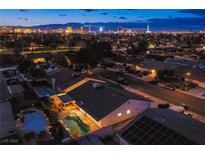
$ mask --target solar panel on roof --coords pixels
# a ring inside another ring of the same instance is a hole
[[[193,141],[192,141],[184,136],[183,136],[172,130],[162,125],[157,122],[150,119],[144,116],[142,118],[137,121],[131,126],[123,132],[122,131],[121,136],[130,144],[137,145],[152,144],[157,145],[161,144],[166,145],[183,145],[187,144],[190,145],[197,144]]]

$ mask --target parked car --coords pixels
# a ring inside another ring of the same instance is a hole
[[[191,114],[187,112],[183,112],[183,114],[187,116],[192,117],[192,114]]]
[[[170,105],[168,104],[158,104],[158,108],[162,109],[166,109],[169,108]]]
[[[157,85],[158,82],[156,81],[150,81],[148,82],[154,85]]]

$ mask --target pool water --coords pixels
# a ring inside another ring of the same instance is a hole
[[[44,97],[45,96],[50,97],[48,96],[54,95],[54,91],[50,88],[45,86],[36,86],[34,87],[40,97]]]
[[[63,121],[63,122],[65,125],[69,130],[71,136],[73,137],[77,137],[87,134],[89,131],[89,127],[84,123],[82,121],[79,117],[75,116],[77,117],[72,117],[68,116],[64,118]]]
[[[46,129],[46,122],[42,114],[36,111],[31,111],[33,112],[27,112],[23,113],[24,124],[22,128],[22,130],[30,132],[37,132],[37,133]]]

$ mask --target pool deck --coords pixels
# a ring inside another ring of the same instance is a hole
[[[75,115],[79,117],[82,121],[84,123],[89,126],[90,131],[88,133],[94,132],[95,131],[99,129],[99,127],[86,115],[76,108],[74,107],[68,107],[68,108],[60,113],[59,114],[59,119],[61,120],[68,116],[72,116]]]

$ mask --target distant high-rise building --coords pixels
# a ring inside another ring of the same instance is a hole
[[[22,33],[22,29],[20,28],[14,28],[14,33]]]
[[[123,28],[124,27],[119,26],[118,28],[118,32],[122,32]]]
[[[66,33],[72,33],[73,32],[73,28],[71,26],[67,26],[69,27],[66,27]]]
[[[62,28],[57,29],[55,32],[60,33],[64,33],[66,31]]]
[[[3,33],[7,33],[9,31],[7,26],[1,26],[1,32]]]
[[[99,30],[99,32],[103,32],[103,27],[100,27]]]
[[[149,25],[147,25],[146,33],[151,33]]]
[[[83,26],[76,28],[76,33],[83,33]]]
[[[25,28],[24,30],[23,28],[23,33],[32,33],[33,31],[33,30],[29,28]]]
[[[90,34],[91,30],[91,26],[88,27],[88,31]]]

